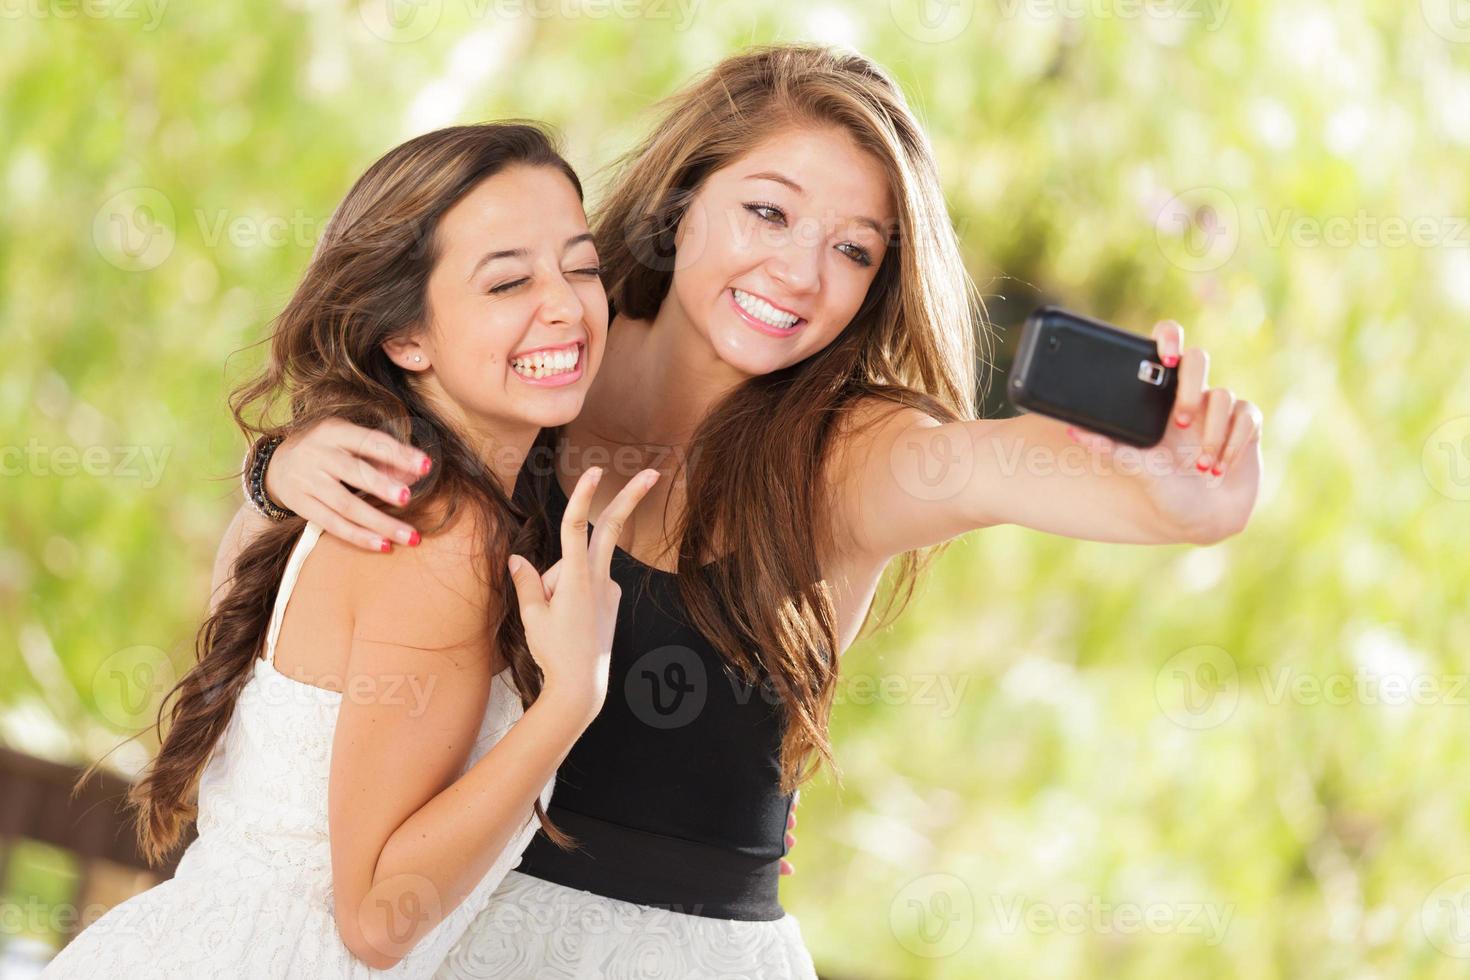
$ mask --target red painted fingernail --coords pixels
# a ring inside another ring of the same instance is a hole
[[[406,505],[410,498],[410,492],[409,488],[405,487],[399,491],[399,505]]]
[[[1203,462],[1203,460],[1197,460],[1195,465],[1198,471],[1202,473],[1209,469],[1208,465]]]
[[[420,533],[415,530],[410,533],[408,542],[409,546],[418,546],[421,542]]]
[[[1175,422],[1178,427],[1187,427],[1190,423],[1188,416],[1176,416]]]
[[[420,475],[428,474],[433,464],[429,457],[425,456],[421,461],[419,469]]]
[[[381,539],[379,545],[379,551],[386,553],[391,551],[391,543],[386,539]]]
[[[1211,470],[1213,476],[1218,476],[1222,475],[1222,469],[1216,467]]]
[[[1176,366],[1179,360],[1178,355],[1171,354],[1166,356],[1162,359],[1165,366],[1172,368]]]

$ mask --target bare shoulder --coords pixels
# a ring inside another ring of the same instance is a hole
[[[493,645],[486,628],[501,599],[501,585],[489,565],[491,548],[489,526],[483,517],[463,512],[446,522],[426,521],[423,526],[432,528],[416,547],[396,546],[386,553],[370,553],[325,534],[317,543],[325,568],[349,599],[355,643],[386,644],[422,649],[455,650],[485,654]]]
[[[839,419],[827,463],[826,472],[830,488],[839,495],[849,492],[861,492],[871,478],[876,463],[883,472],[888,469],[887,459],[900,435],[913,429],[936,427],[943,423],[918,408],[904,405],[882,397],[866,396],[850,406]]]
[[[837,423],[832,444],[829,449],[823,474],[830,501],[831,536],[825,544],[832,554],[847,565],[856,559],[859,567],[886,564],[887,556],[869,540],[872,524],[884,519],[883,491],[896,483],[894,453],[902,435],[911,430],[936,427],[942,423],[921,409],[876,396],[866,396],[847,408]]]
[[[850,455],[890,443],[897,435],[914,428],[940,426],[942,422],[920,409],[877,396],[867,396],[858,400],[844,412],[839,421],[833,449],[834,453],[846,453]]]

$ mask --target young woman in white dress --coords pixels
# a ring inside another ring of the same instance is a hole
[[[186,850],[173,878],[109,911],[66,947],[43,974],[58,978],[430,977],[546,819],[555,770],[603,702],[618,590],[608,577],[615,533],[658,474],[640,476],[605,509],[590,543],[585,530],[598,471],[579,481],[560,534],[561,567],[555,583],[544,583],[531,567],[551,545],[528,529],[521,464],[541,431],[575,417],[603,355],[607,306],[576,176],[539,129],[525,124],[458,127],[427,134],[388,152],[356,183],[337,210],[293,298],[276,324],[268,369],[231,400],[241,427],[275,436],[334,414],[410,436],[429,460],[408,505],[425,533],[405,547],[370,553],[321,534],[321,527],[292,518],[273,524],[217,572],[211,614],[198,635],[199,662],[170,694],[162,748],[134,790],[142,845],[155,858],[172,850],[197,811],[198,837]],[[289,421],[272,425],[270,407],[288,404]]]
[[[776,865],[793,790],[830,751],[827,732],[841,655],[868,623],[881,576],[895,560],[894,596],[905,597],[932,548],[971,530],[1009,523],[1081,539],[1133,543],[1213,543],[1244,528],[1259,489],[1261,411],[1226,388],[1206,386],[1209,358],[1170,320],[1153,328],[1161,359],[1180,370],[1174,424],[1150,456],[1038,415],[976,419],[976,377],[989,345],[926,137],[894,81],[861,55],[789,44],[731,56],[668,101],[650,136],[628,157],[594,219],[613,311],[605,373],[594,384],[582,414],[559,431],[550,500],[594,460],[630,460],[598,492],[604,500],[641,465],[658,465],[667,476],[620,535],[620,568],[650,570],[663,607],[677,605],[696,629],[678,634],[628,587],[614,644],[612,697],[561,768],[552,816],[596,831],[590,851],[561,855],[535,843],[445,965],[448,976],[813,976],[795,921],[774,902]],[[389,503],[413,482],[418,450],[386,444],[363,428],[332,419],[287,441],[267,471],[269,496],[360,548],[411,534],[413,521],[369,507],[350,487]],[[779,701],[786,722],[779,732],[722,682],[704,685],[702,709],[672,725],[648,712],[646,680],[715,677],[722,664]]]

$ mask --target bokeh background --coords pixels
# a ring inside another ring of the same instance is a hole
[[[5,0],[0,5],[0,454],[0,746],[31,758],[86,764],[147,723],[153,696],[189,662],[216,544],[239,498],[234,477],[243,447],[224,410],[227,390],[260,362],[259,342],[291,291],[330,210],[364,167],[393,144],[440,125],[515,116],[553,122],[596,199],[606,166],[651,124],[653,103],[718,59],[753,42],[806,39],[860,48],[893,71],[932,136],[969,264],[989,303],[1003,370],[1025,312],[1047,299],[1142,332],[1169,316],[1212,355],[1211,381],[1263,406],[1265,485],[1250,529],[1211,548],[1083,543],[1007,526],[972,534],[948,550],[903,619],[850,651],[834,729],[844,782],[824,777],[803,791],[798,845],[782,892],[826,977],[1460,977],[1470,970],[1470,687],[1465,660],[1470,531],[1470,166],[1470,7],[1458,0],[875,0],[871,3],[773,0],[303,0],[214,4],[156,0]],[[24,976],[64,934],[84,874],[74,854],[4,829],[0,970]],[[108,763],[125,776],[148,758],[147,738],[114,753]]]

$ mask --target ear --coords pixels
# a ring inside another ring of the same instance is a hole
[[[428,351],[417,335],[393,338],[383,343],[383,350],[395,364],[407,371],[414,372],[425,372],[433,362]]]

